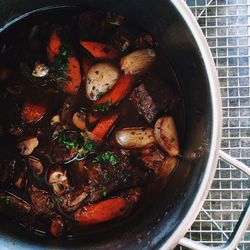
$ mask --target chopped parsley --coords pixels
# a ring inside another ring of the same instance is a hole
[[[96,152],[96,144],[93,140],[89,139],[88,135],[86,134],[80,137],[75,133],[73,133],[69,131],[62,131],[59,136],[59,142],[63,144],[69,149],[73,149],[77,151],[78,152],[77,159],[78,160],[82,160]]]
[[[107,151],[99,155],[94,158],[93,163],[104,161],[108,162],[112,165],[114,166],[115,165],[118,163],[118,158],[114,153]]]
[[[81,107],[79,110],[79,113],[85,113],[86,112],[86,108],[85,107]]]
[[[109,111],[109,109],[112,103],[112,99],[111,98],[108,102],[104,103],[102,103],[96,106],[93,111],[96,112],[102,112]]]
[[[97,99],[101,98],[102,97],[104,93],[100,91],[101,92],[97,93]]]
[[[77,140],[76,136],[71,133],[67,131],[61,131],[61,133],[59,135],[59,142],[63,144],[69,149],[75,149],[77,150],[79,146]]]
[[[68,68],[68,58],[70,55],[68,47],[65,43],[63,43],[60,48],[59,54],[57,56],[54,63],[51,66],[51,70],[54,71],[55,79],[59,82],[60,82],[64,81],[66,76],[65,74]],[[59,84],[58,82],[57,84]]]

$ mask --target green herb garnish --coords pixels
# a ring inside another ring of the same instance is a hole
[[[96,112],[102,112],[109,111],[109,109],[112,103],[112,99],[111,98],[108,102],[104,103],[102,103],[96,106],[93,111]]]
[[[63,144],[69,149],[73,149],[77,151],[78,152],[77,159],[78,160],[84,159],[95,153],[96,149],[96,144],[93,140],[89,139],[88,135],[86,134],[82,135],[84,136],[78,137],[77,134],[75,134],[73,136],[72,132],[66,131],[62,131],[59,135],[59,142]]]
[[[69,132],[65,131],[62,131],[59,135],[59,142],[63,144],[69,149],[75,149],[77,150],[79,146],[77,140],[76,136],[72,137],[69,137]]]
[[[60,48],[59,54],[57,56],[54,63],[51,66],[51,70],[54,71],[55,75],[55,79],[59,82],[61,82],[65,80],[65,74],[68,68],[68,58],[70,55],[68,47],[65,43],[63,43]]]
[[[86,108],[85,107],[81,107],[79,110],[80,113],[85,113],[86,112]]]
[[[97,93],[97,99],[101,98],[102,97],[104,93],[100,91],[101,92]]]
[[[81,146],[82,144],[82,146],[78,148],[78,155],[77,159],[79,160],[84,159],[88,157],[94,153],[96,152],[96,144],[93,140],[89,139],[88,135],[86,134],[85,134],[80,138],[83,140]]]
[[[110,162],[113,166],[117,164],[118,162],[118,158],[114,153],[107,151],[99,155],[94,158],[93,163],[95,163],[103,161]]]

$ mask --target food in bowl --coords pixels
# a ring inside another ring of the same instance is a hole
[[[28,228],[57,237],[80,234],[93,229],[105,230],[108,226],[126,219],[147,207],[165,187],[169,177],[177,165],[180,151],[184,114],[179,86],[173,71],[160,52],[156,42],[151,35],[116,13],[87,10],[80,13],[79,11],[67,12],[67,22],[64,18],[65,11],[57,11],[37,14],[15,24],[2,34],[0,70],[1,94],[0,100],[1,116],[0,123],[1,127],[0,186],[0,212]]]

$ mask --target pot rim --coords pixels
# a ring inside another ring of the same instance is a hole
[[[175,7],[177,11],[181,15],[193,36],[195,40],[200,51],[201,56],[204,62],[205,67],[211,92],[212,112],[212,130],[211,145],[208,159],[207,164],[203,178],[202,182],[190,208],[188,212],[185,216],[181,223],[179,224],[174,233],[166,242],[162,244],[161,249],[174,249],[179,242],[181,238],[185,236],[186,233],[193,223],[195,219],[198,215],[204,203],[210,189],[215,173],[219,156],[219,152],[221,140],[222,126],[222,109],[219,80],[218,79],[217,72],[210,49],[204,36],[201,29],[192,13],[184,1],[176,0],[171,0],[171,2]]]

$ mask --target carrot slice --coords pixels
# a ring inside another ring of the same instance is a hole
[[[89,41],[80,41],[80,43],[82,46],[83,47],[97,59],[112,59],[118,56],[118,51],[115,47],[101,43]]]
[[[96,101],[95,100],[94,106],[100,105],[101,104],[108,103],[110,106],[115,104],[119,102],[125,98],[130,91],[132,87],[133,79],[131,75],[122,75],[120,78],[111,90],[106,94],[102,97]]]
[[[40,120],[45,114],[47,110],[48,109],[44,106],[46,105],[33,103],[30,101],[26,101],[23,105],[21,112],[21,117],[24,122],[28,123],[32,123]]]
[[[88,121],[90,124],[94,123],[100,119],[100,115],[89,114],[88,117]]]
[[[77,210],[74,215],[75,220],[83,224],[87,225],[105,222],[121,216],[124,215],[127,210],[127,205],[128,205],[125,199],[120,197],[115,198],[102,201],[96,204],[87,205],[82,208]]]
[[[66,77],[66,81],[63,86],[63,90],[65,93],[72,94],[76,94],[80,86],[81,82],[81,77],[80,66],[78,61],[77,58],[73,57],[69,57],[68,59],[68,63]]]
[[[118,114],[112,114],[100,120],[99,122],[93,130],[92,133],[98,137],[98,138],[103,139],[107,134],[113,126],[114,124],[118,118]]]
[[[50,38],[47,48],[47,52],[48,58],[51,63],[55,61],[56,56],[59,54],[60,50],[60,48],[62,44],[61,40],[57,32],[57,30],[54,30],[51,35]]]

